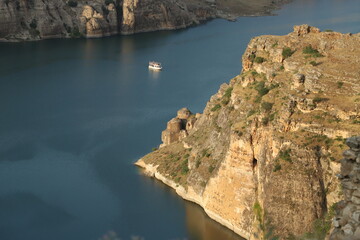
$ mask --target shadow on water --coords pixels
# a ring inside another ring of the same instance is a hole
[[[9,237],[7,239],[21,239],[25,234],[28,239],[42,239],[44,235],[46,236],[51,235],[57,231],[62,230],[75,219],[72,215],[60,208],[47,203],[32,193],[22,192],[0,197],[1,214],[0,221],[0,235]]]

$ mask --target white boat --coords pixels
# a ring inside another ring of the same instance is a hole
[[[149,64],[148,68],[154,70],[162,70],[162,66],[160,62],[150,61]]]

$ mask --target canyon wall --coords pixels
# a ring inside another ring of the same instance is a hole
[[[359,98],[360,86],[359,58],[360,54],[360,34],[342,34],[329,31],[323,32],[313,27],[303,25],[294,27],[294,31],[286,36],[260,36],[251,40],[242,58],[243,67],[240,75],[221,85],[219,91],[211,97],[202,114],[190,114],[192,128],[173,128],[171,122],[163,135],[163,143],[159,149],[141,158],[136,164],[144,168],[146,173],[162,181],[176,190],[179,195],[202,206],[209,216],[247,239],[271,239],[276,236],[285,239],[296,239],[305,236],[309,239],[322,239],[326,237],[331,225],[331,220],[334,204],[342,199],[344,192],[336,175],[340,173],[340,160],[345,149],[345,139],[360,132]],[[169,132],[175,137],[169,138]]]
[[[219,17],[234,19],[238,16],[247,15],[260,15],[269,14],[274,9],[289,0],[258,0],[248,3],[244,0],[167,0],[163,1],[159,0],[91,0],[87,1],[81,0],[0,0],[0,41],[10,41],[37,40],[51,38],[103,37],[118,34],[129,34],[152,31],[184,28],[212,18]]]

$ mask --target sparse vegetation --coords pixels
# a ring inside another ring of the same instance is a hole
[[[289,147],[288,149],[282,150],[279,152],[279,158],[287,162],[292,163],[292,160],[290,155],[291,151],[291,150]]]
[[[311,239],[324,240],[327,234],[331,228],[332,219],[335,215],[336,203],[329,208],[327,213],[324,217],[317,219],[313,222],[312,231],[309,233],[304,234],[300,239],[303,240],[307,239]]]
[[[304,48],[303,49],[303,53],[308,55],[309,56],[317,58],[319,57],[323,57],[323,55],[319,53],[319,51],[311,47],[313,46],[309,45]]]
[[[340,88],[342,88],[344,83],[345,82],[339,81],[337,83],[337,87]]]
[[[257,83],[255,87],[256,92],[257,91],[259,96],[261,97],[267,94],[270,90],[265,86],[265,82],[263,81],[261,81]]]
[[[284,48],[283,47],[282,56],[285,58],[287,58],[293,55],[294,51],[292,51],[292,49],[288,47]]]
[[[181,172],[184,176],[185,175],[189,172],[188,164],[188,160],[187,159],[183,161],[181,165]]]
[[[254,62],[260,64],[266,61],[265,58],[261,57],[256,57],[254,60]]]
[[[275,163],[273,170],[273,172],[276,172],[281,170],[281,164],[277,162],[278,163]]]
[[[213,112],[214,112],[220,109],[221,107],[221,105],[220,104],[216,104],[211,110]]]
[[[154,147],[153,146],[152,151],[155,151],[159,149],[155,147]]]
[[[262,118],[261,121],[262,125],[266,126],[269,122],[269,118],[270,117],[266,116]]]
[[[267,112],[271,111],[272,107],[273,107],[273,103],[268,102],[264,101],[263,103],[262,101],[261,107],[263,110]]]
[[[330,100],[328,99],[330,98],[325,98],[317,96],[317,97],[314,98],[313,101],[315,104],[318,103],[326,101]]]
[[[309,62],[312,66],[316,66],[320,64],[315,61],[311,61]]]
[[[208,168],[208,172],[211,173],[214,171],[215,167],[212,165],[211,164]]]
[[[230,87],[225,91],[224,97],[231,97],[231,94],[233,89],[234,88]]]
[[[247,113],[247,117],[249,117],[255,114],[257,111],[253,109],[252,109]]]
[[[253,53],[252,53],[249,58],[251,62],[254,62],[254,60],[256,57],[257,56]]]

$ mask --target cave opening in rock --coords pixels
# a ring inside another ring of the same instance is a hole
[[[257,165],[257,159],[255,158],[253,158],[252,163],[252,168],[254,169]]]

